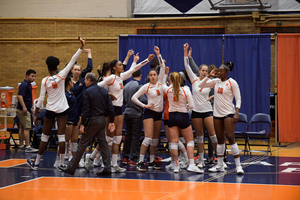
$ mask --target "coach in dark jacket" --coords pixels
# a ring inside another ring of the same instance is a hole
[[[106,110],[110,120],[109,127],[109,131],[113,132],[115,128],[114,121],[114,111],[110,96],[109,95],[107,90],[101,87],[96,84],[97,78],[94,73],[87,73],[85,78],[85,82],[87,89],[84,91],[83,96],[82,121],[81,125],[80,130],[83,134],[78,146],[78,149],[67,167],[58,167],[63,171],[73,175],[84,152],[86,148],[89,144],[92,139],[96,136],[98,140],[105,168],[100,172],[96,174],[100,175],[111,174],[110,152],[109,151],[108,146],[105,135],[105,129],[106,123],[105,116]]]

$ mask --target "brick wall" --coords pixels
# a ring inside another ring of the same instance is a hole
[[[157,28],[168,27],[214,27],[223,26],[227,27],[227,34],[250,34],[259,33],[259,26],[256,26],[251,15],[248,16],[232,17],[205,17],[165,19],[160,18],[156,19],[83,19],[72,20],[68,19],[8,19],[0,18],[0,55],[1,59],[0,66],[0,86],[12,86],[16,88],[18,82],[22,82],[25,77],[25,71],[30,68],[37,70],[37,76],[36,80],[39,94],[40,83],[43,77],[48,75],[45,59],[50,55],[57,56],[60,60],[60,67],[63,68],[81,44],[76,39],[79,33],[84,37],[89,38],[86,47],[91,49],[92,53],[94,68],[93,72],[96,72],[96,68],[104,62],[113,60],[117,58],[117,34],[135,34],[136,28],[147,28],[151,27],[151,23],[155,22]],[[271,92],[274,92],[274,87],[275,83],[274,76],[275,54],[275,43],[272,39],[272,66]],[[83,53],[77,61],[85,67],[87,62],[87,56]],[[283,21],[284,25],[292,25],[299,24],[299,21]],[[271,21],[263,25],[276,25],[276,21]],[[15,95],[17,91],[15,88]]]

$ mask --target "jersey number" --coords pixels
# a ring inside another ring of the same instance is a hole
[[[223,88],[218,88],[218,93],[223,94]]]
[[[52,85],[53,89],[56,89],[58,87],[56,82],[53,82]]]
[[[160,91],[158,90],[156,90],[158,97],[160,95]]]
[[[122,83],[118,84],[120,85],[120,89],[123,89],[123,84]]]
[[[198,91],[202,92],[203,88],[202,88]]]

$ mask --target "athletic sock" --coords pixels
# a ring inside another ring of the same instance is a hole
[[[139,162],[144,162],[144,159],[145,155],[140,154]]]
[[[189,165],[195,164],[194,163],[194,159],[192,158],[193,159],[189,159]]]
[[[64,165],[65,159],[65,154],[60,154],[60,157],[61,165]]]
[[[184,156],[185,162],[188,162],[189,161],[188,157],[187,152],[184,152],[182,155]]]
[[[41,157],[43,156],[38,154],[37,155],[35,162],[35,165],[39,165]]]
[[[156,155],[150,155],[150,163],[154,162],[155,156]]]
[[[117,163],[118,155],[119,154],[112,154],[112,166],[114,167],[118,165]]]
[[[240,166],[241,165],[240,162],[240,157],[236,157],[238,158],[234,158],[236,165],[236,166]]]
[[[95,148],[90,157],[90,159],[94,160],[96,157],[96,155],[100,152],[96,149],[98,148]]]
[[[204,160],[204,153],[199,153],[199,160],[202,161]]]

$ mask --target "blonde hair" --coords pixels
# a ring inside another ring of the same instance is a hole
[[[172,72],[170,75],[170,81],[172,82],[173,86],[173,88],[175,100],[177,102],[179,101],[179,97],[180,85],[180,81],[181,77],[179,73],[177,72]]]
[[[205,66],[208,67],[206,64],[202,64],[199,66],[199,70],[203,69],[201,68]]]

